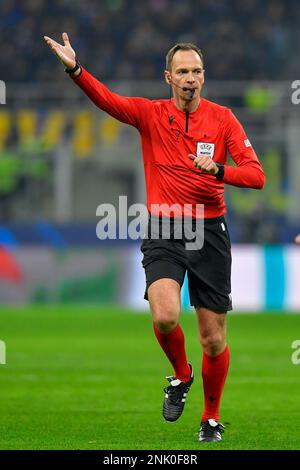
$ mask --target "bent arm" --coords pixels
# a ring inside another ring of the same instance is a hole
[[[246,134],[242,126],[230,110],[228,110],[229,113],[225,125],[225,139],[227,148],[233,160],[237,166],[224,165],[224,173],[223,182],[235,186],[256,189],[262,189],[264,186],[266,177],[262,167],[254,150],[246,135]]]

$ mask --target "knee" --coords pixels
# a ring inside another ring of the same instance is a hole
[[[215,332],[211,333],[208,333],[200,336],[200,342],[202,346],[203,351],[207,354],[211,356],[216,356],[221,353],[225,346],[225,338],[222,334],[221,332]]]
[[[177,320],[172,319],[165,316],[161,316],[161,317],[156,318],[153,320],[156,327],[161,333],[167,333],[172,331],[177,325]]]
[[[153,312],[153,321],[157,329],[162,333],[167,333],[173,330],[177,325],[178,319],[178,315],[174,311],[166,309],[162,310],[158,309]]]
[[[160,284],[153,283],[148,290],[148,295],[153,322],[158,330],[163,333],[167,333],[174,329],[178,323],[180,312],[180,287],[176,281],[171,280],[167,280],[156,281]],[[167,282],[163,281],[172,281],[171,285]]]

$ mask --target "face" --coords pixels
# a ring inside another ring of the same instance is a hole
[[[204,68],[201,59],[196,51],[192,50],[185,51],[179,50],[174,54],[172,62],[172,68],[171,72],[165,70],[165,78],[167,83],[172,85],[174,96],[180,97],[181,99],[189,101],[189,94],[188,90],[193,89],[195,90],[193,100],[199,98],[202,87],[204,83]],[[186,91],[182,90],[182,88],[189,89]]]

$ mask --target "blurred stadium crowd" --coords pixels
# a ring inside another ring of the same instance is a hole
[[[202,94],[209,99],[232,108],[243,124],[267,172],[267,183],[263,193],[226,186],[226,195],[233,241],[278,243],[291,241],[299,229],[300,165],[298,165],[299,129],[298,108],[290,104],[291,82],[300,78],[300,64],[297,54],[291,54],[300,37],[300,6],[298,0],[242,0],[146,0],[142,2],[137,0],[5,0],[0,3],[1,78],[7,85],[7,105],[0,108],[0,216],[3,223],[23,223],[43,219],[54,222],[94,223],[97,204],[110,202],[117,206],[119,195],[126,194],[130,204],[144,200],[144,184],[139,137],[135,129],[123,125],[96,109],[76,86],[71,85],[61,66],[45,45],[42,36],[47,35],[61,42],[61,32],[67,31],[80,61],[93,74],[121,94],[154,98],[168,97],[168,90],[163,80],[166,53],[175,42],[186,41],[197,43],[204,52],[207,81]]]
[[[180,41],[195,42],[204,51],[208,78],[217,80],[286,79],[293,78],[299,70],[299,60],[295,54],[293,58],[289,53],[298,42],[300,34],[299,26],[300,12],[298,0],[272,0],[265,2],[258,0],[203,0],[199,1],[185,0],[114,0],[51,0],[5,0],[0,3],[0,31],[1,45],[1,61],[5,79],[16,82],[48,80],[51,73],[51,81],[62,68],[47,51],[42,40],[44,34],[61,41],[61,31],[67,31],[82,63],[103,79],[156,79],[161,77],[164,69],[164,56],[173,43]],[[55,79],[61,80],[61,72]]]

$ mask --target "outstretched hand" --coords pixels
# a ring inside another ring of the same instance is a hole
[[[54,53],[63,64],[66,68],[71,69],[75,67],[76,63],[76,55],[69,41],[68,35],[65,31],[62,35],[64,46],[58,43],[52,39],[46,36],[43,37],[45,41]]]

